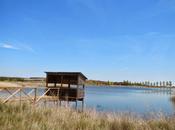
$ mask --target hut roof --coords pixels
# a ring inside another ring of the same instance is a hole
[[[80,72],[44,72],[49,76],[50,75],[55,76],[53,75],[58,76],[71,76],[82,77],[80,78],[84,80],[84,81],[88,78]]]

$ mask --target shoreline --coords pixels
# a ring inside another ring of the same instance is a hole
[[[18,87],[16,86],[26,87],[24,86],[31,87],[45,87],[45,82],[43,81],[0,81],[0,87],[9,87],[13,86]],[[92,87],[123,87],[138,88],[175,88],[175,86],[169,87],[152,86],[136,86],[132,85],[134,86],[130,85],[101,85],[89,84],[85,84],[85,86]]]

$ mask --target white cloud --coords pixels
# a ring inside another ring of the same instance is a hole
[[[11,49],[18,50],[20,49],[10,44],[3,44],[1,45],[0,46],[2,48]]]
[[[15,50],[26,51],[34,53],[35,52],[34,49],[26,44],[17,44],[13,45],[8,43],[2,43],[1,45],[0,43],[0,48],[10,49]]]

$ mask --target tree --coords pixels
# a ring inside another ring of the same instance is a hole
[[[160,80],[160,88],[162,86],[162,82]]]
[[[153,86],[156,86],[156,82],[155,83],[154,81]]]
[[[167,80],[166,85],[167,86],[169,86],[169,82]]]
[[[145,86],[145,82],[142,82],[142,85]]]
[[[169,81],[169,86],[172,87],[172,81]]]

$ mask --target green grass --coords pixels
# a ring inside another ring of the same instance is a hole
[[[108,113],[104,114],[93,111],[86,111],[82,113],[80,113],[70,109],[60,108],[47,108],[35,107],[24,104],[20,106],[21,105],[9,104],[1,104],[0,102],[0,129],[3,130],[175,130],[175,117],[167,118],[161,115],[157,118],[147,119],[147,120],[142,118],[136,117],[126,114],[113,114]]]

